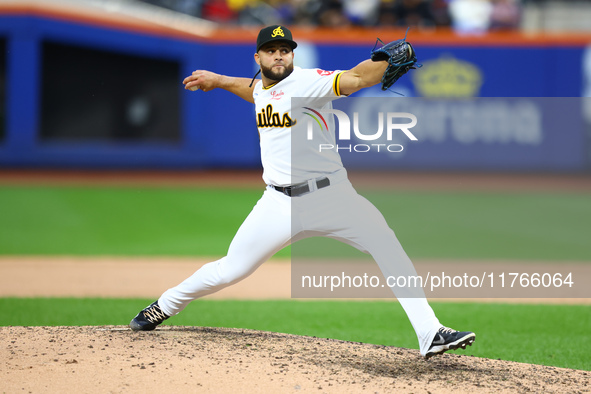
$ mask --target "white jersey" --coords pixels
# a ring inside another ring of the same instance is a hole
[[[320,111],[324,109],[332,109],[332,101],[340,97],[338,84],[343,71],[326,71],[318,69],[302,69],[294,66],[294,71],[286,78],[275,84],[265,88],[260,80],[256,85],[253,93],[256,109],[256,119],[260,137],[261,157],[264,170],[263,177],[266,184],[280,186],[295,184],[335,172],[343,168],[341,158],[336,150],[325,150],[319,153],[319,144],[323,143],[335,145],[334,116],[325,116],[328,132],[314,134],[313,140],[307,140],[306,127],[299,127],[312,119],[303,113],[311,108]],[[298,98],[299,108],[292,109],[292,98]],[[297,121],[299,135],[291,135]],[[292,145],[292,138],[298,142]]]

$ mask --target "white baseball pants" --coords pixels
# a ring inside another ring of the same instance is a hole
[[[414,266],[380,212],[367,200],[356,192],[346,177],[346,173],[342,171],[334,176],[329,176],[332,185],[298,197],[291,197],[268,187],[239,229],[231,243],[227,255],[219,260],[206,264],[179,285],[168,290],[158,300],[161,309],[169,316],[176,315],[195,299],[214,293],[247,277],[278,251],[297,240],[314,236],[324,236],[337,239],[371,255],[378,264],[384,276],[417,275]],[[409,319],[418,337],[421,354],[426,353],[440,325],[421,288],[409,289],[392,288]]]

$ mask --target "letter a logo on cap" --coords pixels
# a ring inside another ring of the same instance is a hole
[[[272,35],[270,36],[274,38],[278,36],[284,37],[284,33],[281,27],[280,26],[275,29],[274,28]]]

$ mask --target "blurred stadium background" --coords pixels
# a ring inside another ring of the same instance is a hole
[[[185,92],[180,81],[194,69],[209,69],[221,73],[246,77],[254,75],[253,44],[260,26],[280,22],[292,27],[300,46],[295,57],[297,65],[330,69],[346,69],[367,58],[377,36],[386,41],[401,38],[410,25],[409,40],[414,43],[425,68],[398,81],[395,91],[407,97],[467,98],[472,97],[561,97],[578,98],[591,96],[591,4],[587,1],[455,0],[329,0],[319,1],[297,0],[165,0],[0,1],[0,169],[29,168],[86,169],[259,169],[260,165],[257,133],[251,105],[220,90],[205,94]],[[566,136],[562,127],[544,127],[542,138],[535,141],[495,138],[495,127],[461,138],[449,132],[425,143],[421,161],[376,162],[380,169],[587,173],[591,167],[589,122],[570,125]],[[585,98],[571,102],[581,120],[591,118],[585,111]],[[382,97],[396,95],[375,88],[361,94]],[[471,154],[460,160],[451,158],[469,149]]]

